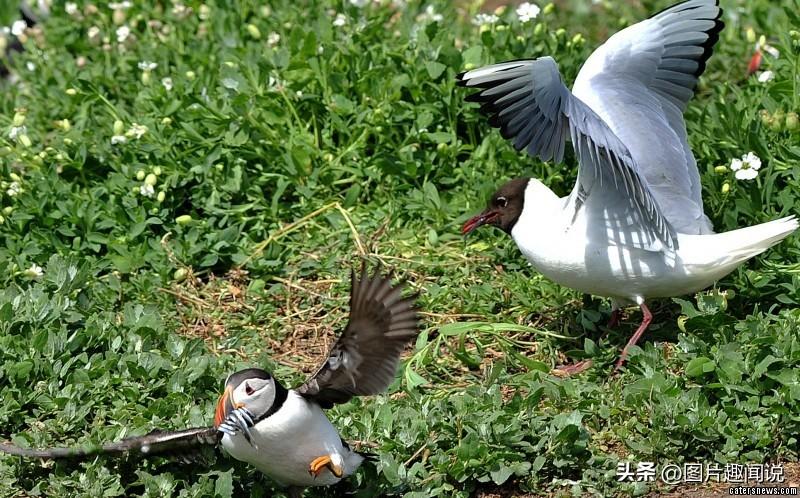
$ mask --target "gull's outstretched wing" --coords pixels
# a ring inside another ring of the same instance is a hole
[[[469,98],[482,103],[482,110],[490,115],[490,121],[515,147],[543,160],[562,161],[566,136],[571,138],[580,162],[579,180],[571,199],[578,208],[586,201],[596,209],[607,210],[610,225],[628,227],[633,237],[642,239],[626,243],[652,250],[675,250],[675,232],[695,234],[712,233],[711,223],[703,212],[699,174],[687,140],[683,113],[722,29],[721,12],[716,0],[690,0],[671,7],[614,35],[591,55],[579,73],[572,94],[563,84],[555,62],[548,57],[497,64],[460,74],[459,85],[484,89]],[[626,197],[628,205],[620,204],[620,197]]]
[[[640,173],[647,182],[664,215],[678,232],[692,234],[713,233],[711,224],[703,211],[700,179],[693,153],[689,147],[683,113],[724,26],[717,0],[690,0],[670,7],[648,19],[616,33],[592,54],[581,69],[572,92],[592,108],[625,144],[640,167]]]
[[[460,74],[458,78],[461,86],[483,90],[469,96],[468,100],[482,103],[482,110],[490,115],[490,124],[499,128],[503,137],[511,140],[517,150],[526,149],[529,154],[544,160],[562,161],[566,136],[570,136],[580,164],[574,199],[576,210],[591,197],[612,198],[626,206],[625,213],[636,227],[637,245],[652,250],[674,251],[677,247],[677,238],[674,229],[662,213],[628,148],[596,113],[568,90],[563,83],[555,61],[548,56],[533,60],[523,60],[493,65]],[[613,189],[613,196],[607,193]]]
[[[221,434],[215,427],[205,427],[175,431],[155,431],[143,436],[126,438],[114,443],[110,443],[102,445],[66,448],[33,449],[21,447],[6,443],[0,443],[0,452],[27,458],[50,459],[82,459],[101,455],[118,456],[136,455],[141,456],[168,456],[191,462],[203,447],[216,447],[221,438]]]
[[[331,349],[329,356],[319,370],[295,390],[300,394],[316,402],[324,408],[331,408],[334,404],[348,402],[353,396],[372,395],[384,392],[395,377],[401,353],[409,342],[419,333],[418,320],[415,308],[415,296],[402,298],[403,285],[391,285],[391,275],[381,275],[379,269],[370,277],[364,267],[359,278],[354,271],[352,277],[349,321],[344,331]]]

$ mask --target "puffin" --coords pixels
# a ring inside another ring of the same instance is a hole
[[[213,425],[174,431],[156,430],[148,434],[94,447],[31,449],[0,442],[0,452],[21,457],[41,459],[84,459],[97,456],[171,456],[192,463],[203,447],[221,448],[230,456],[253,466],[287,489],[288,497],[300,498],[307,487],[334,485],[354,473],[369,455],[353,450],[342,437],[323,410],[349,401],[356,396],[368,396],[383,393],[394,379],[402,352],[419,333],[419,320],[416,307],[416,295],[404,297],[405,283],[393,285],[391,272],[383,273],[379,266],[371,276],[364,265],[359,275],[351,271],[351,291],[348,323],[334,344],[322,365],[302,385],[288,389],[269,372],[257,367],[244,369],[228,375],[216,404]]]

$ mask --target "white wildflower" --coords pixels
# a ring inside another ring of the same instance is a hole
[[[155,193],[154,186],[148,183],[143,183],[140,187],[139,191],[141,195],[145,196],[146,197],[152,197]]]
[[[187,15],[189,11],[187,7],[182,3],[178,2],[173,6],[172,13],[175,15],[179,17],[183,17]]]
[[[516,13],[518,16],[520,21],[524,23],[536,18],[539,14],[541,9],[536,5],[528,2],[524,2],[516,9]]]
[[[766,40],[766,36],[761,35],[755,45],[755,52],[765,52],[774,58],[779,58],[781,52],[776,48],[768,44]]]
[[[27,27],[27,23],[23,20],[17,20],[12,24],[11,29],[11,34],[18,37],[22,35]]]
[[[768,44],[764,44],[762,48],[763,50],[774,58],[779,58],[780,54],[780,51],[776,48]]]
[[[8,189],[6,190],[6,194],[11,197],[15,196],[21,192],[21,187],[18,181],[13,181],[8,185]]]
[[[349,0],[350,4],[356,7],[361,8],[365,6],[369,3],[369,0]]]
[[[479,13],[472,19],[472,24],[478,26],[489,25],[498,22],[499,18],[497,15],[493,14]]]
[[[95,42],[99,41],[101,32],[99,27],[95,26],[91,26],[87,31],[87,37],[89,38],[90,42]]]
[[[773,71],[769,70],[765,70],[767,71],[760,72],[757,77],[758,81],[762,83],[765,83],[770,81],[774,79],[774,75]]]
[[[337,27],[341,27],[347,24],[347,18],[344,14],[340,13],[338,13],[335,18],[333,22],[333,25]]]
[[[75,16],[78,12],[78,8],[77,3],[73,2],[66,2],[65,5],[65,11],[68,15],[73,16]]]
[[[8,137],[13,140],[14,140],[20,135],[22,135],[26,133],[26,128],[23,124],[22,126],[12,126],[10,130],[9,131]]]
[[[270,32],[267,37],[267,43],[269,46],[273,46],[277,45],[280,41],[281,38],[279,33],[274,32]]]
[[[425,21],[442,22],[444,16],[438,13],[433,7],[433,5],[428,5],[423,13],[417,17],[417,21]]]
[[[113,135],[111,139],[111,144],[114,145],[123,144],[127,142],[127,138],[123,135]]]
[[[756,178],[761,165],[761,159],[752,152],[748,152],[747,154],[743,155],[741,159],[734,158],[731,162],[730,169],[734,171],[734,175],[737,180],[751,180]]]
[[[166,77],[161,80],[162,84],[167,91],[171,91],[173,88],[173,82],[172,78],[168,77]]]
[[[33,72],[35,69],[36,68],[34,63],[29,61],[27,62],[26,63],[26,67],[28,71]]]
[[[123,43],[127,40],[130,35],[131,31],[129,27],[127,26],[121,26],[116,30],[116,34],[117,40],[119,43]]]
[[[154,62],[146,61],[142,61],[138,63],[138,68],[143,71],[151,71],[157,68],[158,64]]]
[[[132,7],[132,3],[130,1],[126,0],[125,1],[119,2],[113,2],[108,4],[109,8],[116,11],[117,10],[126,10]]]
[[[23,272],[24,276],[28,278],[33,280],[37,280],[41,278],[44,273],[42,267],[41,267],[34,263],[30,267]]]
[[[129,129],[125,134],[127,137],[132,138],[139,139],[149,130],[146,126],[135,123],[133,123]]]
[[[285,83],[284,81],[274,77],[273,76],[269,76],[268,81],[268,85],[269,89],[278,91],[282,91],[285,87]]]

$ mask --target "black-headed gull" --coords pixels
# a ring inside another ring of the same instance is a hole
[[[484,224],[495,225],[511,235],[522,252],[538,271],[558,283],[588,293],[612,298],[613,322],[620,304],[639,304],[644,318],[622,352],[616,366],[621,367],[629,351],[649,325],[652,316],[644,301],[648,298],[677,296],[701,290],[729,273],[741,263],[779,242],[799,226],[794,216],[716,235],[703,210],[699,172],[688,142],[683,113],[723,27],[722,12],[715,0],[690,0],[671,7],[612,36],[588,58],[576,78],[572,93],[563,83],[555,61],[549,57],[500,63],[459,74],[459,85],[483,90],[467,98],[482,103],[481,110],[490,116],[490,123],[517,148],[545,161],[561,162],[568,137],[571,141],[579,163],[577,183],[568,197],[560,198],[537,179],[521,178],[508,182],[493,195],[486,209],[463,225],[465,234]]]

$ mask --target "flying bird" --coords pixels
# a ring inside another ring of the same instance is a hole
[[[683,113],[724,26],[717,0],[690,0],[675,5],[615,34],[589,56],[576,78],[572,92],[564,85],[556,63],[551,57],[504,62],[458,74],[458,85],[481,90],[466,98],[479,103],[489,122],[518,149],[544,161],[559,162],[563,160],[566,139],[570,139],[578,161],[577,182],[569,195],[561,199],[539,180],[521,177],[505,184],[492,196],[485,210],[465,223],[461,233],[468,234],[482,225],[493,225],[510,234],[525,257],[542,274],[560,284],[612,300],[612,322],[616,323],[620,305],[637,304],[643,312],[643,320],[624,348],[615,366],[618,370],[653,318],[645,302],[649,298],[677,296],[699,291],[733,271],[740,264],[782,240],[799,226],[794,216],[724,233],[715,233],[708,217],[704,214],[699,172],[688,142]]]
[[[370,277],[364,268],[359,276],[352,272],[349,322],[331,349],[328,358],[306,382],[293,389],[287,389],[267,371],[259,368],[250,368],[233,373],[228,377],[216,407],[213,426],[174,431],[158,431],[97,447],[43,449],[29,449],[0,442],[0,452],[29,458],[50,459],[73,459],[98,455],[174,455],[189,461],[203,447],[221,447],[234,458],[249,463],[288,489],[289,497],[301,497],[305,487],[331,485],[354,473],[367,456],[350,448],[322,410],[348,401],[355,396],[375,395],[384,392],[395,377],[401,354],[408,343],[418,334],[419,328],[414,296],[402,297],[404,285],[392,285],[391,275],[382,275],[379,269]]]

